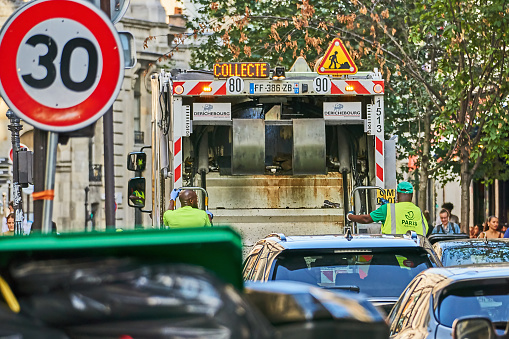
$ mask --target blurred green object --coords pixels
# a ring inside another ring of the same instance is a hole
[[[171,230],[124,230],[120,232],[103,232],[50,234],[46,235],[38,234],[33,234],[27,237],[0,237],[0,269],[4,268],[14,259],[36,259],[51,258],[56,259],[74,257],[128,257],[137,258],[148,263],[156,261],[160,263],[183,263],[201,266],[216,274],[216,276],[226,282],[231,284],[239,290],[243,289],[242,270],[242,242],[240,236],[229,227],[214,227]]]

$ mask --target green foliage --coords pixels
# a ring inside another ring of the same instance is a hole
[[[405,0],[382,0],[376,2],[353,0],[343,2],[298,0],[270,1],[263,0],[219,2],[207,0],[197,0],[200,17],[189,22],[189,26],[204,43],[194,52],[193,66],[208,68],[216,61],[266,61],[273,65],[291,66],[296,56],[303,55],[312,67],[323,53],[332,38],[339,36],[347,46],[359,69],[366,70],[378,67],[386,78],[386,133],[399,135],[400,156],[415,155],[419,156],[419,166],[425,166],[430,174],[445,181],[451,179],[450,173],[460,173],[462,164],[467,164],[470,180],[474,175],[506,178],[505,169],[507,162],[509,126],[503,106],[507,104],[509,89],[508,21],[509,4],[498,0],[494,2],[450,0],[426,0],[417,2]]]

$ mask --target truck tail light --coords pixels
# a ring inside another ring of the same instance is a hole
[[[184,91],[184,89],[182,85],[177,85],[174,89],[175,94],[178,94],[179,95],[183,93]]]

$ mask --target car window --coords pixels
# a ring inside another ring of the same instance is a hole
[[[246,280],[251,280],[254,275],[255,275],[257,270],[259,266],[259,259],[262,252],[263,245],[255,245],[255,247],[251,251],[248,256],[244,264],[243,273],[243,279]]]
[[[442,257],[442,261],[445,266],[460,265],[468,265],[482,263],[509,262],[509,246],[499,246],[495,247],[487,246],[471,246],[467,247],[450,247],[443,249]]]
[[[271,257],[271,253],[278,250],[274,248],[273,243],[267,241],[261,250],[252,275],[249,280],[260,281],[266,281],[268,277],[270,267],[269,266],[269,257]]]
[[[482,316],[490,318],[492,322],[508,322],[509,314],[509,286],[504,278],[503,280],[492,280],[491,282],[483,281],[482,285],[469,283],[469,285],[459,284],[452,286],[445,291],[440,299],[438,309],[438,314],[439,322],[445,326],[452,327],[453,322],[456,318],[468,316]]]
[[[391,324],[391,335],[400,332],[396,325],[398,322],[394,320],[400,318],[400,313],[402,305],[406,305],[408,298],[421,280],[421,278],[417,278],[411,282],[400,297],[397,302],[394,306],[389,316],[389,324]]]
[[[421,286],[417,286],[413,291],[405,304],[402,309],[401,314],[397,321],[394,325],[393,329],[394,333],[398,333],[404,329],[413,325],[416,319],[422,319],[422,313],[428,311],[428,307],[424,307],[429,304],[429,300],[431,293],[432,288],[428,285],[422,284]]]
[[[425,249],[417,248],[415,249],[392,249],[388,251],[365,252],[361,250],[344,252],[340,250],[327,253],[317,252],[290,251],[280,254],[276,259],[272,280],[288,280],[304,282],[326,288],[339,288],[348,289],[352,288],[373,297],[398,297],[413,278],[420,272],[432,266]]]

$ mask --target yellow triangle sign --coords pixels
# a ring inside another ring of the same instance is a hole
[[[329,46],[324,56],[321,60],[317,68],[317,73],[325,75],[349,75],[356,74],[358,71],[357,67],[350,56],[341,40],[339,38],[335,38]]]

